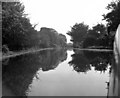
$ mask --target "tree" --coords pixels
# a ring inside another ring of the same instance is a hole
[[[116,31],[117,28],[120,23],[120,0],[115,0],[117,1],[112,1],[109,5],[108,3],[107,10],[110,10],[110,12],[108,12],[108,13],[103,15],[105,21],[106,20],[107,21],[108,31],[108,32],[112,31]]]
[[[21,4],[23,3],[17,2],[2,2],[2,34],[3,32],[2,37],[2,45],[7,45],[10,50],[20,50],[24,48],[28,48],[32,47],[36,45],[38,40],[37,33],[37,32],[34,28],[30,22],[30,21],[26,16],[26,14],[24,14],[24,5]]]
[[[92,29],[89,29],[87,36],[91,36],[96,38],[96,39],[100,37],[104,37],[102,36],[107,35],[107,30],[105,25],[101,23],[101,25],[99,22],[98,24],[92,27]]]
[[[89,29],[86,37],[83,43],[83,47],[85,48],[89,46],[108,46],[108,41],[109,43],[108,36],[108,35],[106,27],[104,24],[99,24],[98,22],[98,24],[92,27],[92,29]]]
[[[22,26],[20,22],[21,17],[23,17],[24,10],[24,6],[22,6],[22,4],[18,2],[2,2],[2,34],[3,32],[2,37],[2,44],[7,44],[10,49],[14,46],[21,48],[20,47],[22,46],[21,41],[24,41],[20,38],[22,38],[24,34]]]
[[[67,40],[65,35],[61,34],[59,34],[59,42],[60,46],[65,47],[66,47],[67,43]]]
[[[96,40],[97,42],[96,38],[91,36],[92,37],[86,37],[86,38],[83,43],[83,48],[87,48],[91,46],[95,46],[96,44]]]
[[[15,51],[16,51],[29,48],[35,47],[40,48],[40,47],[44,48],[53,47],[65,47],[66,45],[66,38],[65,36],[61,34],[61,35],[55,30],[51,28],[47,28],[43,27],[40,32],[36,31],[35,28],[36,25],[34,26],[31,24],[29,18],[26,17],[26,14],[24,14],[24,5],[21,4],[23,3],[17,2],[3,2],[2,5],[2,30],[3,34],[2,39],[2,45],[7,45],[10,50]]]
[[[109,5],[108,3],[107,10],[110,10],[110,12],[107,12],[109,13],[103,15],[104,19],[102,19],[107,21],[107,27],[108,31],[107,29],[108,33],[108,37],[107,35],[109,41],[109,45],[112,49],[113,47],[114,37],[115,31],[116,31],[118,26],[120,23],[120,0],[115,0],[117,1],[112,1]]]
[[[71,40],[73,43],[73,45],[81,44],[83,41],[88,31],[88,25],[83,24],[85,23],[81,23],[77,24],[77,23],[71,28],[71,32],[70,30],[67,34],[71,36]]]
[[[57,34],[59,33],[55,30],[51,28],[44,27],[43,26],[39,32],[39,38],[41,41],[40,45],[44,48],[53,47],[65,47],[66,45],[66,36],[61,34]]]

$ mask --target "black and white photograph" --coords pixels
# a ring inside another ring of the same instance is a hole
[[[16,97],[23,98],[49,96],[59,96],[63,97],[67,96],[86,97],[91,97],[116,98],[120,98],[120,84],[119,86],[120,78],[120,0],[0,0],[0,97],[5,98],[12,98]]]

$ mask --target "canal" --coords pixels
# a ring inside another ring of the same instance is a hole
[[[79,50],[75,49],[71,50],[58,49],[60,50],[54,49],[52,50],[44,50],[39,52],[27,54],[3,60],[2,63],[2,95],[5,96],[104,96],[108,97],[107,96],[109,92],[110,77],[112,70],[113,66],[112,65],[113,60],[113,56],[112,52],[108,51],[97,51]]]

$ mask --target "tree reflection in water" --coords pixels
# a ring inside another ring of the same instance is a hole
[[[3,96],[9,96],[9,94],[5,95],[6,91],[4,87],[7,87],[7,89],[11,89],[9,90],[13,92],[12,97],[13,95],[17,96],[26,96],[26,91],[28,90],[29,86],[32,82],[33,78],[36,76],[36,72],[40,69],[43,69],[41,70],[46,71],[51,70],[57,67],[60,62],[62,62],[67,59],[67,54],[66,50],[49,50],[47,51],[42,51],[38,53],[24,55],[13,58],[10,58],[8,63],[7,61],[7,64],[3,62],[2,65],[3,63],[2,72],[2,82],[3,88],[2,86],[3,91],[2,89],[3,93],[2,91]]]
[[[108,92],[108,96],[106,97],[111,98],[120,98],[120,71],[119,72],[120,68],[120,57],[118,57],[118,63],[116,63],[116,59],[114,57],[113,52],[100,52],[90,51],[86,51],[74,50],[74,54],[72,55],[72,59],[69,63],[72,67],[73,65],[74,70],[78,72],[86,72],[90,70],[92,66],[93,67],[95,67],[93,68],[97,71],[104,72],[108,69],[109,64],[110,65],[109,76],[109,82],[106,82],[108,87],[107,86]]]
[[[85,51],[75,50],[74,49],[74,54],[72,55],[72,59],[69,63],[72,67],[73,65],[74,70],[78,72],[85,72],[85,73],[90,70],[91,70],[91,67],[94,67],[96,71],[105,72],[107,69],[109,64],[110,66],[112,62],[112,56],[113,58],[112,54],[114,53],[110,52],[101,52],[89,51],[83,50]]]

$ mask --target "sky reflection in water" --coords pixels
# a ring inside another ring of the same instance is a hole
[[[51,50],[49,51],[43,51],[39,53],[34,54],[30,54],[28,55],[10,59],[7,65],[5,66],[3,61],[3,84],[7,86],[12,92],[14,95],[29,96],[107,96],[107,86],[106,82],[110,81],[109,80],[109,71],[110,67],[109,64],[111,64],[110,59],[110,53],[107,53],[109,57],[107,58],[102,54],[95,55],[97,54],[92,53],[93,57],[85,57],[89,55],[87,55],[82,51],[74,51],[58,50],[60,51],[55,50]],[[105,66],[105,69],[101,69],[102,66]]]
[[[68,62],[72,60],[71,54],[72,56],[73,52],[74,51],[68,51],[68,56],[66,61],[59,64],[59,66],[53,70],[45,72],[40,70],[38,71],[39,75],[39,80],[33,80],[30,91],[28,94],[30,96],[35,95],[40,96],[38,95],[47,96],[59,96],[61,95],[66,96],[70,95],[68,96],[107,96],[107,86],[106,82],[109,81],[109,69],[107,69],[105,73],[103,73],[95,71],[93,67],[91,67],[91,70],[89,72],[85,73],[78,73],[74,70],[72,66],[70,67],[68,63]]]

